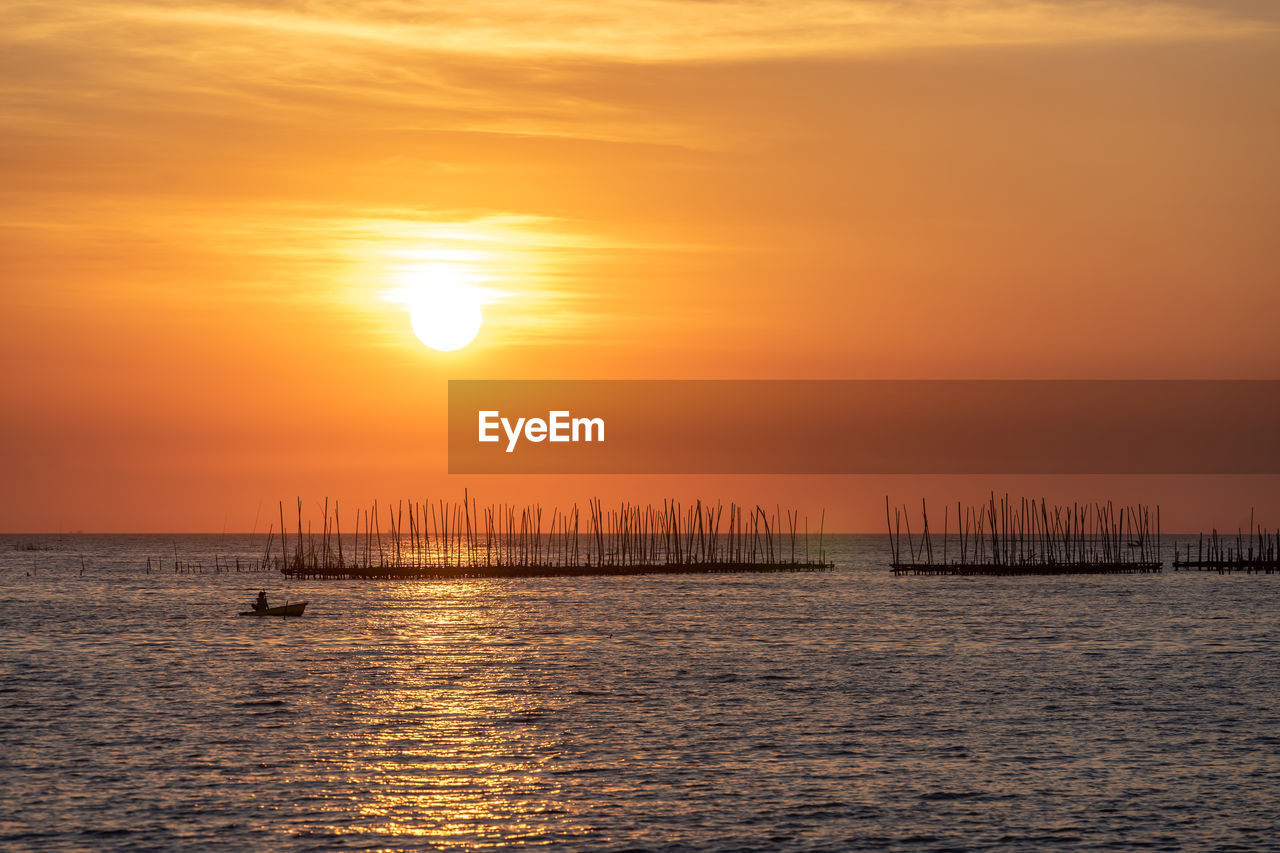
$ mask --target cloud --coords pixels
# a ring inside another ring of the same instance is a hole
[[[739,199],[708,209],[734,213],[753,198],[779,199],[799,170],[719,156],[751,149],[752,136],[787,132],[795,86],[762,87],[758,75],[786,72],[770,62],[814,60],[804,90],[819,106],[796,115],[808,121],[841,95],[823,64],[848,58],[928,56],[941,51],[1026,45],[1227,41],[1270,38],[1278,26],[1271,6],[1152,2],[944,2],[676,0],[476,0],[462,4],[407,3],[394,0],[200,3],[87,0],[71,4],[10,3],[0,39],[0,157],[8,166],[1,234],[36,267],[35,252],[17,245],[40,234],[47,256],[59,255],[61,238],[100,253],[141,245],[131,234],[170,241],[148,257],[204,253],[219,278],[241,283],[232,258],[261,255],[280,278],[249,288],[279,296],[299,277],[335,279],[333,268],[431,240],[430,227],[401,210],[382,215],[377,206],[416,205],[428,211],[473,210],[442,221],[468,223],[472,238],[496,229],[517,250],[493,263],[547,298],[588,298],[596,286],[591,272],[565,271],[555,253],[625,252],[618,245],[554,247],[537,242],[600,230],[565,226],[565,219],[635,222],[683,223],[680,206],[708,198]],[[887,133],[850,124],[824,128],[840,143],[800,151],[784,164],[812,161],[814,149],[846,158],[846,140]],[[346,212],[311,216],[269,206],[283,199],[332,204]],[[548,213],[546,220],[476,221],[493,212]],[[187,214],[162,203],[173,198],[196,207]]]
[[[402,0],[193,3],[88,1],[74,4],[11,3],[0,36],[0,73],[5,81],[1,124],[35,133],[114,132],[157,114],[234,115],[241,119],[304,120],[354,109],[366,114],[385,108],[404,124],[476,132],[688,144],[682,130],[638,117],[612,101],[606,90],[564,84],[611,66],[704,64],[873,56],[914,51],[998,46],[1084,44],[1106,42],[1194,42],[1265,37],[1277,31],[1277,12],[1238,1],[1234,5],[1175,2],[1073,2],[808,0],[774,3],[757,0],[474,0],[461,4],[412,3]]]
[[[1225,40],[1264,37],[1277,31],[1277,17],[1253,6],[1172,2],[1072,2],[812,0],[772,3],[755,0],[559,0],[473,0],[464,4],[422,4],[400,0],[210,3],[88,1],[80,4],[11,4],[0,37],[0,74],[5,80],[0,125],[35,135],[146,135],[153,116],[192,116],[192,120],[165,125],[203,133],[199,118],[231,116],[238,120],[304,123],[357,113],[383,128],[398,127],[706,147],[709,142],[614,101],[607,86],[580,86],[582,80],[622,65],[676,65],[874,56],[905,52],[994,46]]]
[[[598,0],[473,0],[464,4],[421,4],[372,0],[361,4],[322,1],[299,3],[239,3],[202,5],[161,3],[105,3],[21,8],[15,16],[18,32],[40,38],[152,31],[169,37],[136,44],[148,51],[180,46],[185,38],[269,36],[275,41],[258,46],[273,53],[284,43],[375,45],[382,49],[437,52],[513,59],[582,58],[611,61],[676,62],[843,55],[922,47],[1115,41],[1181,41],[1248,37],[1276,30],[1276,18],[1250,6],[1177,2],[1001,2],[997,0],[956,0],[952,2],[888,2],[884,0],[801,0],[778,4],[755,0],[618,0],[604,4]]]

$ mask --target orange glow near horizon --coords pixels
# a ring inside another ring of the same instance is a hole
[[[280,498],[332,495],[348,502],[471,491],[504,501],[709,496],[828,509],[833,529],[878,529],[882,493],[982,497],[990,484],[865,478],[450,478],[445,472],[445,386],[449,378],[1278,378],[1280,115],[1272,106],[1280,65],[1280,9],[1258,2],[879,2],[717,3],[484,0],[457,8],[255,0],[223,6],[88,2],[69,5],[16,4],[6,15],[0,240],[1,531],[247,531]],[[1175,502],[1171,523],[1231,525],[1251,504],[1280,513],[1273,479],[1040,480],[1021,484],[1030,494]],[[474,321],[483,318],[475,339],[441,353],[421,343]]]

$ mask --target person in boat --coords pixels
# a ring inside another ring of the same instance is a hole
[[[254,610],[260,612],[269,609],[266,590],[261,590],[253,607]]]

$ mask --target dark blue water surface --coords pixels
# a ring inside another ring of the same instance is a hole
[[[538,846],[563,850],[1280,850],[1280,576],[1154,575],[981,578],[889,577],[884,537],[834,537],[832,573],[385,582],[287,582],[273,573],[173,573],[172,561],[257,555],[262,537],[0,537],[0,847],[9,850],[271,849],[280,851]],[[235,618],[264,585],[274,601],[309,600],[305,618],[284,621]],[[168,569],[146,573],[146,557],[169,559]],[[29,542],[57,550],[17,550]]]

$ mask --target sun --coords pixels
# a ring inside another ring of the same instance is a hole
[[[481,293],[464,285],[442,284],[423,288],[415,294],[409,305],[411,328],[421,342],[432,349],[443,352],[458,350],[470,344],[477,336],[482,326]]]
[[[482,308],[488,299],[489,289],[474,285],[475,280],[484,280],[470,269],[453,263],[429,263],[402,267],[396,271],[397,287],[387,294],[387,300],[400,303],[407,308],[412,330],[418,339],[429,348],[442,352],[455,351],[468,345],[476,338],[483,324]]]

